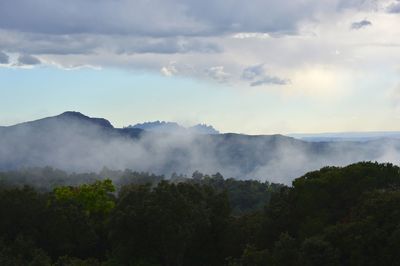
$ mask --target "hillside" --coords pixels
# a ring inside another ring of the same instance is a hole
[[[190,174],[197,170],[206,173],[220,172],[225,176],[243,179],[253,178],[288,184],[296,177],[305,172],[317,169],[326,165],[345,165],[353,162],[370,160],[397,162],[399,157],[400,141],[395,139],[388,139],[363,142],[308,142],[280,135],[261,135],[255,136],[239,134],[194,134],[185,131],[172,133],[148,131],[136,128],[114,128],[109,121],[101,118],[91,118],[76,112],[67,112],[60,115],[7,127],[0,128],[0,170],[17,169],[23,167],[42,167],[49,166],[73,172],[99,171],[104,167],[117,170],[132,169],[136,171],[146,171],[169,176],[173,173]]]

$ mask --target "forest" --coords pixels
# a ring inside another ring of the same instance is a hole
[[[398,265],[400,245],[400,169],[397,165],[368,162],[361,162],[343,167],[325,167],[317,171],[310,172],[294,180],[291,186],[251,180],[226,179],[220,174],[206,175],[196,171],[191,177],[175,174],[168,178],[151,174],[129,171],[113,171],[105,168],[99,173],[73,174],[50,168],[27,168],[16,171],[0,172],[0,265],[128,265],[145,266],[218,265],[241,266],[276,265]]]

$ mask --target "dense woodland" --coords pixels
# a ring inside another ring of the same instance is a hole
[[[191,178],[175,174],[167,180],[162,176],[127,171],[113,171],[105,169],[99,174],[70,174],[50,168],[34,168],[0,174],[0,265],[135,265],[140,266],[219,265],[242,266],[273,265],[399,265],[400,258],[400,168],[391,164],[363,162],[343,167],[326,167],[296,179],[291,187],[265,182],[224,179],[219,173],[209,176],[196,171]]]

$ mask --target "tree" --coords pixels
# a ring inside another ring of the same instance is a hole
[[[287,266],[294,265],[298,265],[299,254],[297,245],[296,240],[287,233],[282,233],[279,238],[279,239],[275,244],[273,251],[273,260],[275,265],[283,265]]]
[[[316,266],[323,265],[330,266],[341,265],[339,258],[341,257],[338,250],[332,247],[330,243],[323,240],[317,237],[312,237],[307,239],[302,243],[300,253],[301,251],[301,261],[302,265],[311,266]]]
[[[134,264],[147,258],[147,263],[158,263],[164,265],[201,265],[205,263],[211,265],[218,265],[213,263],[216,259],[220,237],[219,233],[224,227],[225,220],[229,218],[229,210],[226,197],[217,194],[210,188],[183,183],[173,184],[164,181],[152,190],[149,186],[128,186],[122,188],[116,207],[112,214],[110,223],[111,233],[111,239],[113,243],[114,257],[122,264]],[[212,247],[216,248],[216,254],[212,251]]]
[[[97,181],[91,184],[84,184],[80,186],[76,187],[59,187],[54,189],[55,200],[61,202],[71,202],[81,205],[88,215],[106,215],[114,208],[115,204],[114,198],[112,194],[115,190],[115,188],[112,183],[111,179],[106,179],[102,181]]]

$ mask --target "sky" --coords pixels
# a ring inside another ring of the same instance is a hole
[[[68,110],[79,111],[90,116],[107,118],[117,128],[141,122],[158,120],[175,121],[185,125],[209,123],[222,132],[232,132],[252,134],[339,132],[348,131],[400,131],[400,0],[248,0],[202,0],[68,0],[1,0],[0,5],[0,125],[6,126],[21,122],[59,114]]]

